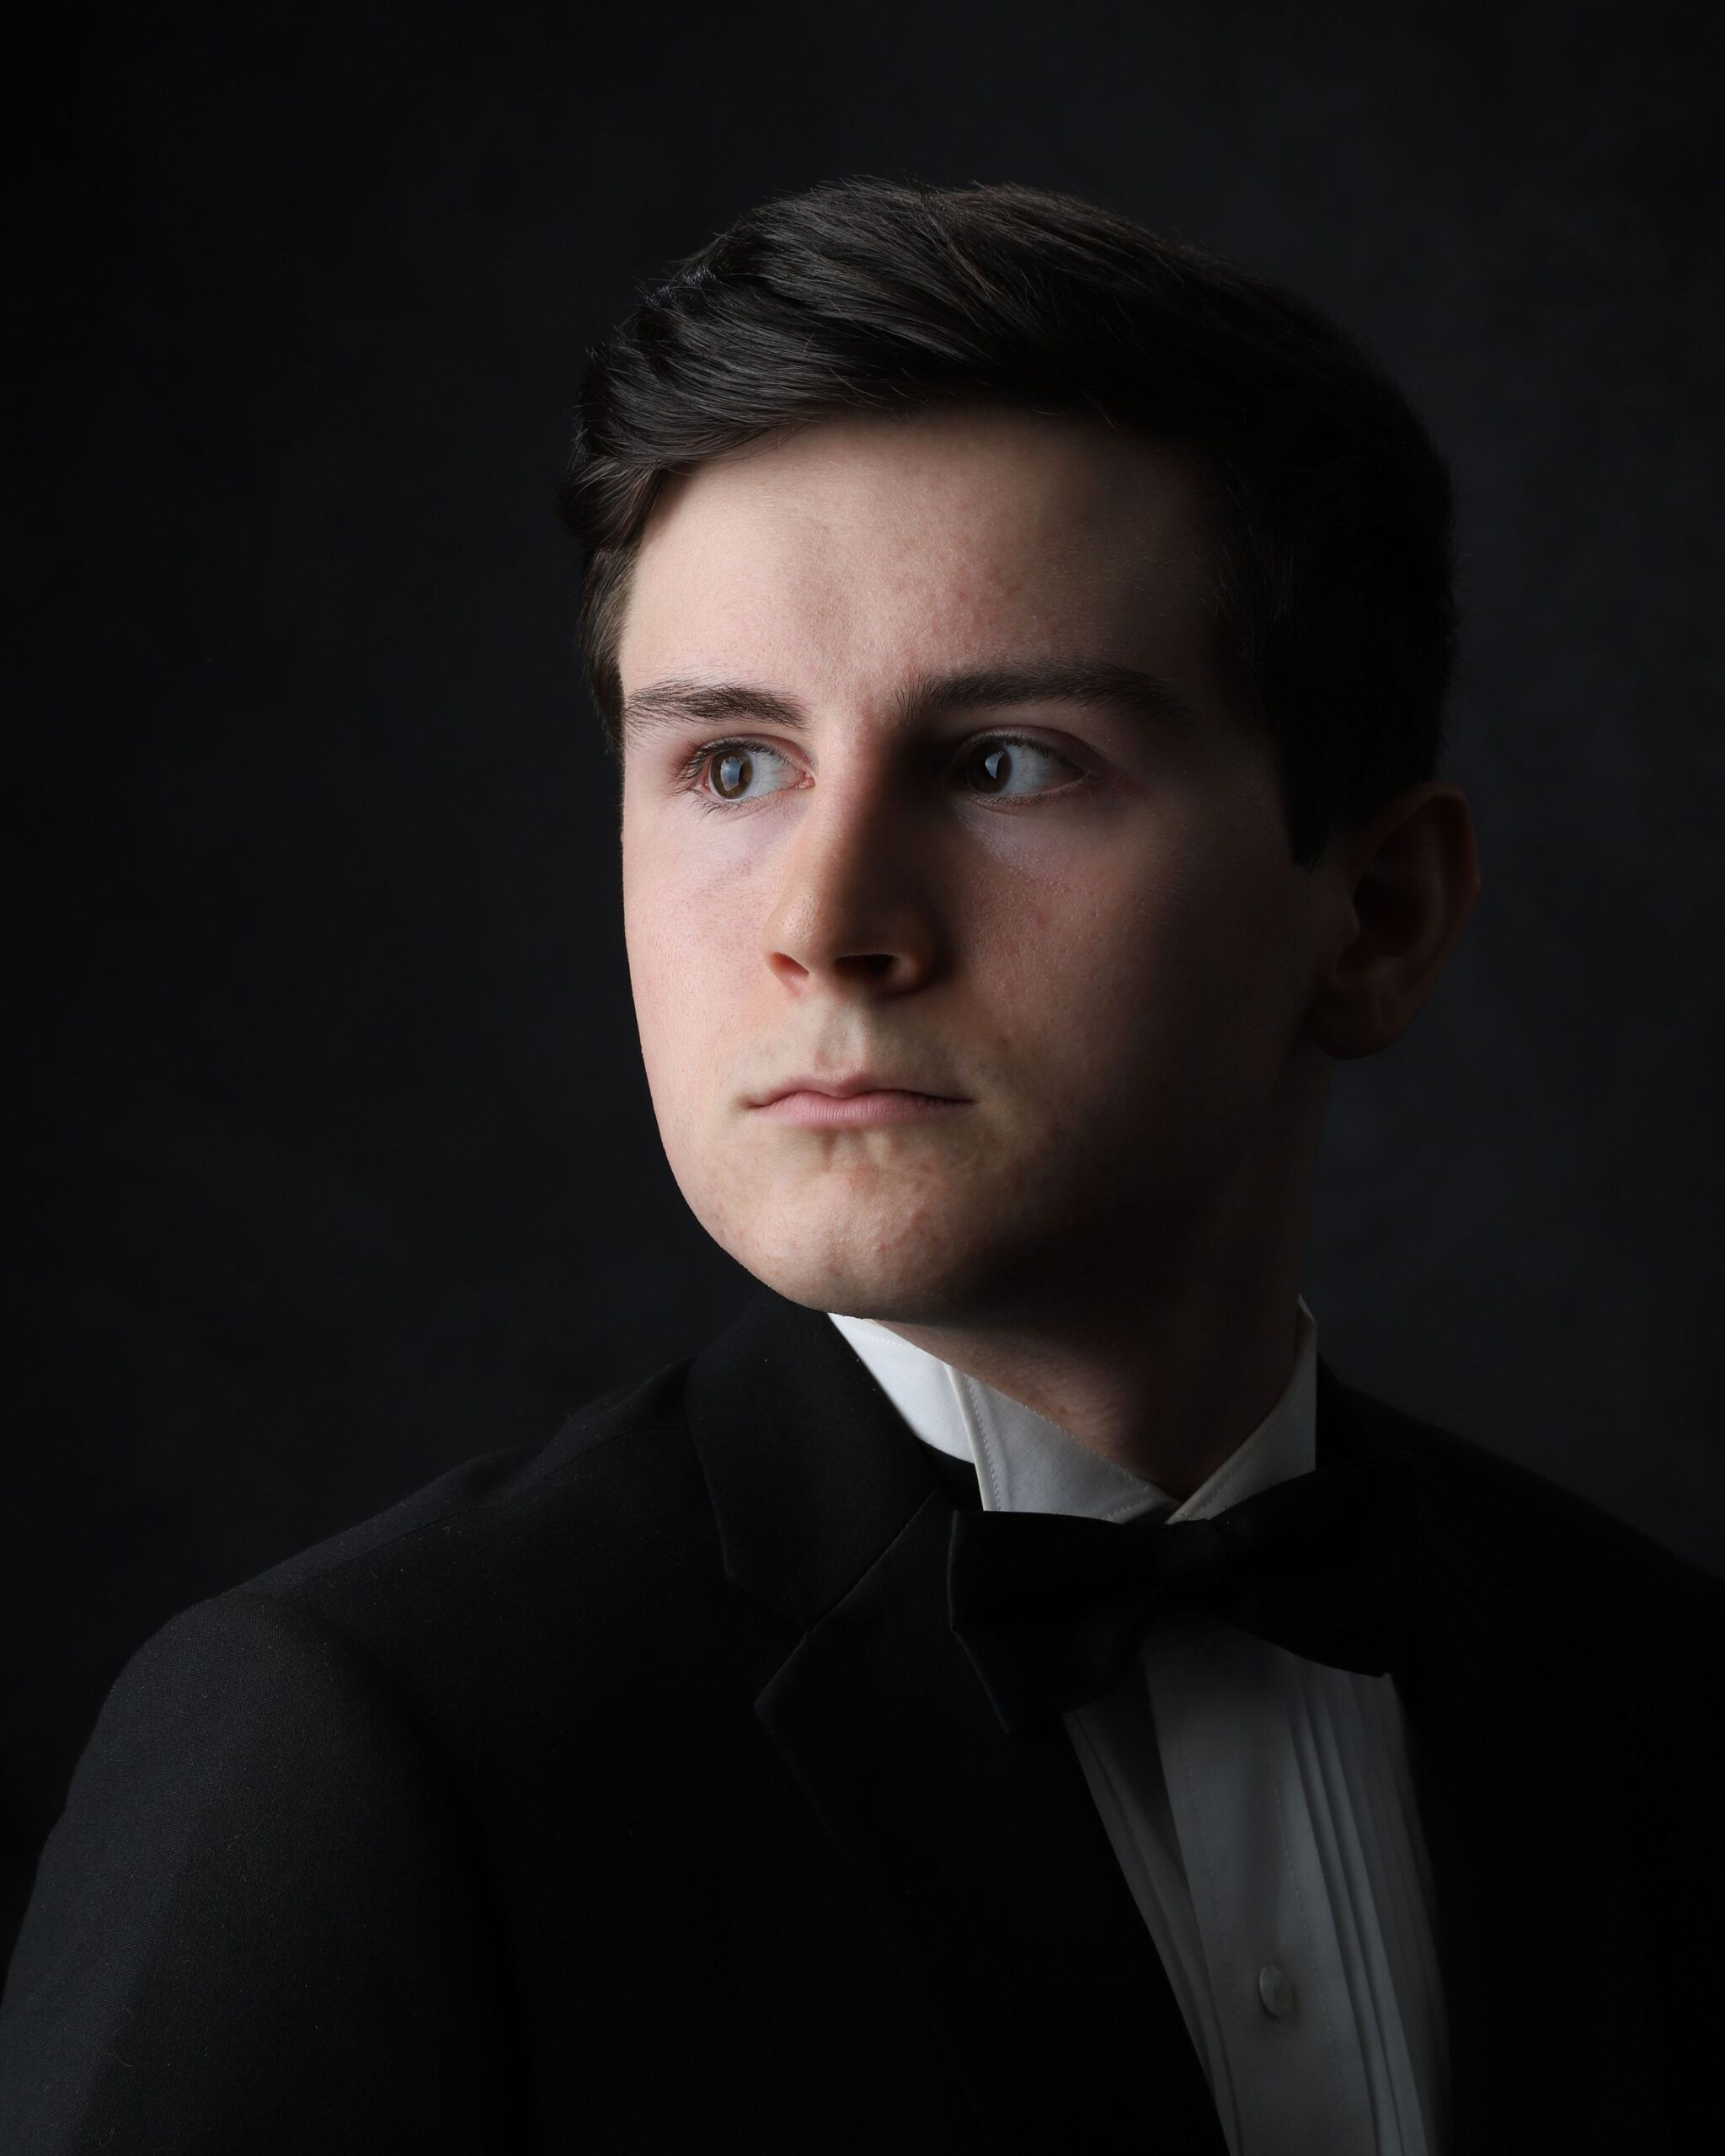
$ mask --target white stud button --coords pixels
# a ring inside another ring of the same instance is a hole
[[[1292,2014],[1296,2002],[1295,1988],[1292,1980],[1279,1964],[1270,1961],[1263,1966],[1258,1977],[1258,1995],[1264,2012],[1272,2019],[1280,2020]]]

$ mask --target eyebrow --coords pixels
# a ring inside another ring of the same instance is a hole
[[[1108,704],[1154,719],[1188,724],[1198,716],[1191,706],[1163,679],[1142,670],[1107,662],[1049,662],[966,672],[926,680],[913,686],[901,700],[901,715],[908,720],[923,720],[965,712],[1034,703]]]
[[[621,732],[629,740],[661,727],[690,723],[719,726],[753,721],[798,731],[806,727],[809,717],[800,702],[774,692],[742,684],[709,684],[672,679],[649,686],[627,696],[621,714]]]
[[[909,724],[967,712],[1039,703],[1108,704],[1157,720],[1189,725],[1197,714],[1165,680],[1142,670],[1107,662],[1049,662],[967,671],[916,680],[899,698],[900,717]],[[705,683],[673,679],[650,685],[628,696],[622,710],[622,732],[631,740],[662,726],[761,723],[795,731],[807,728],[809,714],[797,699],[741,683]]]

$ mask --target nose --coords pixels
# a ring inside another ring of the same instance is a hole
[[[765,963],[783,985],[798,994],[816,986],[872,1000],[900,996],[925,985],[940,964],[940,936],[926,844],[920,849],[906,808],[895,802],[889,785],[883,781],[848,780],[835,773],[825,783],[817,780],[809,803],[780,861],[782,879],[762,934]]]

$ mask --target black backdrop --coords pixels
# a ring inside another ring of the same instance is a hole
[[[1344,1373],[1554,1474],[1706,1562],[1725,1566],[1720,1304],[1722,184],[1725,140],[1714,5],[1166,3],[507,8],[250,5],[57,13],[16,75],[6,251],[18,446],[7,511],[8,879],[23,1021],[9,1028],[19,1214],[4,1310],[19,1353],[0,1491],[0,1822],[15,1904],[106,1683],[165,1617],[483,1449],[547,1436],[566,1407],[692,1345],[732,1306],[740,1279],[688,1220],[659,1158],[632,1038],[615,891],[613,787],[571,663],[572,581],[552,501],[581,354],[628,306],[633,286],[764,193],[846,171],[1028,179],[1084,189],[1295,283],[1366,337],[1407,380],[1456,463],[1469,623],[1450,768],[1477,793],[1487,889],[1463,955],[1414,1038],[1339,1083],[1307,1290]]]

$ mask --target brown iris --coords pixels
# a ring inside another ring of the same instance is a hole
[[[746,792],[754,776],[753,760],[745,750],[733,750],[722,752],[713,756],[710,767],[711,781],[714,791],[723,798],[736,799]]]
[[[1002,744],[996,744],[977,748],[968,760],[967,777],[975,790],[987,793],[1000,793],[1008,785],[1012,775],[1012,757],[1011,749]]]

